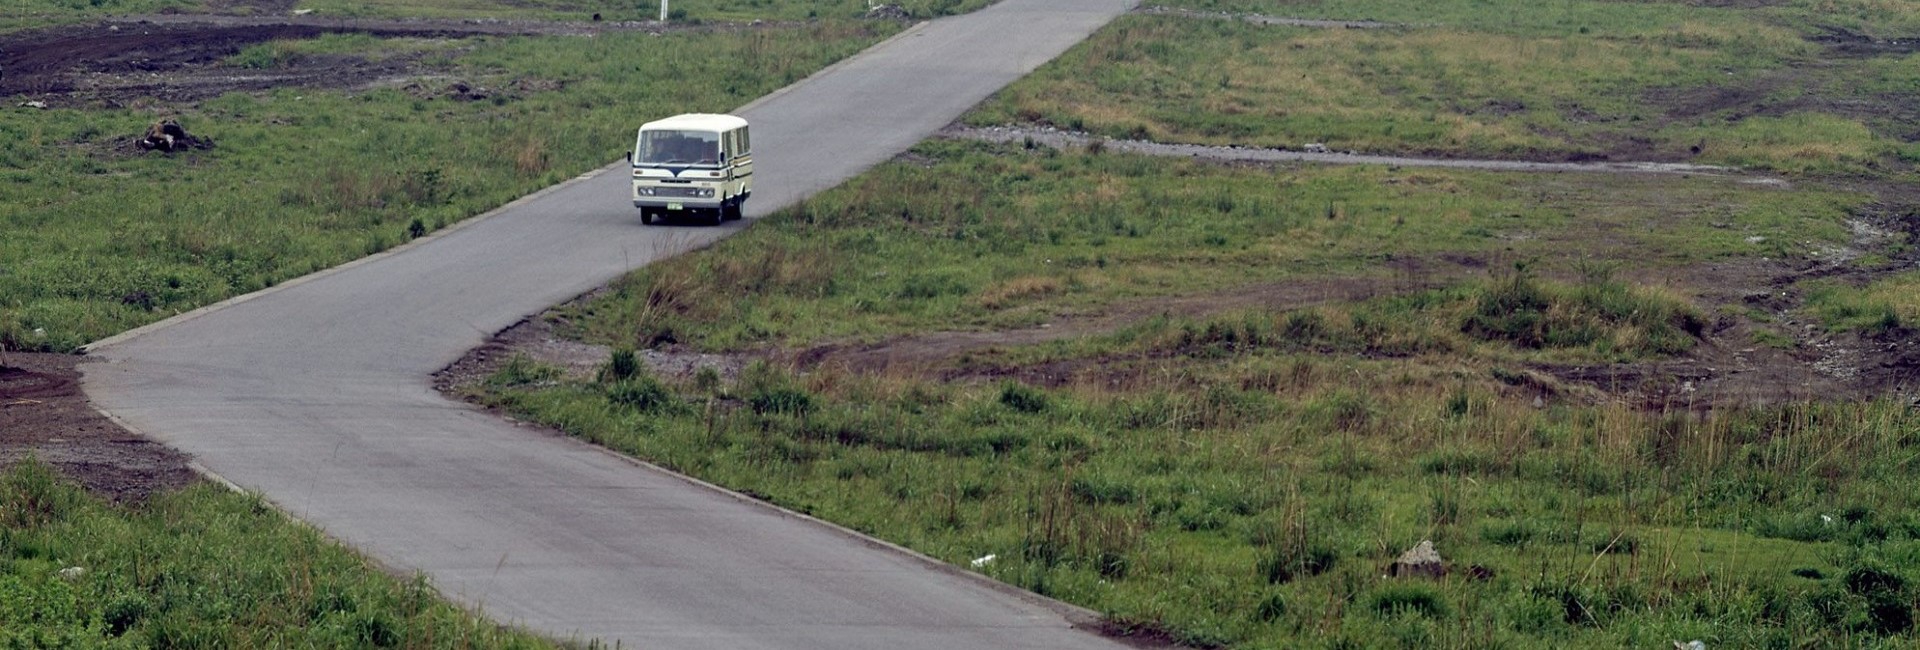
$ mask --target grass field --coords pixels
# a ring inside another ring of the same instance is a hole
[[[474,392],[475,398],[615,448],[962,564],[993,554],[983,573],[1203,647],[1648,647],[1700,637],[1712,647],[1903,647],[1914,642],[1911,621],[1920,533],[1904,478],[1919,462],[1914,415],[1901,401],[1664,412],[1564,395],[1536,404],[1531,364],[1631,362],[1685,353],[1710,311],[1684,290],[1689,267],[1813,251],[1748,240],[1757,231],[1804,243],[1845,240],[1843,221],[1860,197],[1840,192],[1783,191],[1709,179],[1236,166],[938,141],[707,250],[645,269],[561,317],[587,339],[619,346],[686,346],[706,350],[796,350],[944,330],[1026,328],[1164,298],[1344,279],[1439,286],[1281,309],[1252,304],[1211,316],[1168,315],[1040,345],[995,345],[957,360],[958,381],[820,367],[802,375],[760,362],[730,381],[710,372],[668,381],[618,362],[596,381],[560,381],[559,370],[516,360]],[[1421,539],[1433,540],[1456,573],[1433,583],[1381,579],[1389,561]],[[1412,277],[1398,263],[1467,258],[1488,260],[1487,271]],[[1023,368],[1073,369],[1062,383],[1024,381]]]
[[[660,4],[646,0],[300,0],[283,9],[267,9],[244,3],[215,2],[208,0],[11,0],[6,13],[0,16],[0,31],[90,20],[103,15],[151,14],[165,12],[258,15],[281,14],[295,10],[309,10],[322,17],[401,18],[427,18],[588,21],[595,14],[608,21],[658,20]],[[835,19],[863,17],[868,8],[867,0],[683,0],[669,3],[671,20],[684,22]],[[990,5],[994,0],[891,0],[914,17],[922,19],[968,12]]]
[[[46,466],[30,459],[0,470],[0,648],[553,648],[555,643],[500,626],[445,603],[423,579],[397,579],[312,529],[291,521],[259,499],[204,484],[129,507],[108,506],[63,482]]]
[[[452,81],[350,92],[288,88],[259,94],[236,93],[191,105],[112,109],[66,109],[0,112],[0,280],[0,343],[12,349],[69,350],[88,341],[385,249],[618,158],[639,121],[685,111],[726,111],[795,80],[892,32],[896,24],[840,22],[786,28],[664,35],[604,34],[598,37],[478,38],[448,46],[341,36],[301,44],[253,46],[228,61],[237,68],[270,67],[299,52],[429,50],[427,65],[449,78],[494,91],[482,102],[437,93]],[[140,153],[130,143],[158,114],[176,117],[191,132],[214,139],[215,149],[170,155]]]
[[[1605,20],[1553,19],[1552,9],[1495,12],[1473,2],[1472,16],[1509,16],[1545,24],[1501,28],[1472,21],[1386,30],[1333,30],[1270,26],[1173,16],[1129,16],[1003,93],[967,119],[974,124],[1045,124],[1123,138],[1298,148],[1316,142],[1338,150],[1491,158],[1681,160],[1785,171],[1858,173],[1908,169],[1920,156],[1911,140],[1914,101],[1920,97],[1920,55],[1895,51],[1875,56],[1835,55],[1809,37],[1827,33],[1804,25],[1798,30],[1764,12],[1652,3],[1573,2],[1552,4],[1599,13]],[[1394,10],[1341,16],[1331,7],[1307,15],[1418,20],[1423,14],[1393,2]],[[1920,20],[1920,9],[1899,5],[1903,21]],[[1445,2],[1420,6],[1463,11],[1469,3]]]
[[[1862,196],[1809,189],[1791,192],[1716,179],[1603,175],[1528,175],[1329,167],[1240,167],[1112,154],[1085,155],[981,144],[934,142],[919,146],[911,161],[885,165],[803,205],[772,223],[716,245],[712,253],[664,261],[616,283],[607,297],[586,306],[578,321],[596,340],[639,347],[666,340],[717,352],[879,338],[932,328],[997,329],[1026,327],[1144,299],[1214,292],[1261,283],[1322,282],[1333,276],[1381,282],[1453,283],[1497,277],[1518,263],[1534,262],[1533,271],[1563,281],[1626,264],[1637,283],[1685,285],[1688,267],[1717,260],[1804,255],[1849,241],[1846,219]],[[1445,256],[1480,264],[1484,271],[1437,261]]]
[[[661,386],[648,378],[527,390],[552,378],[535,367],[513,367],[496,378],[494,403],[550,422],[574,434],[961,563],[993,554],[983,573],[1203,647],[1638,647],[1699,637],[1725,647],[1902,647],[1911,644],[1912,569],[1920,560],[1920,525],[1903,478],[1914,469],[1912,416],[1901,405],[1803,406],[1716,413],[1701,419],[1616,408],[1530,407],[1481,371],[1426,359],[1378,360],[1258,348],[1223,356],[1179,354],[1136,367],[1108,366],[1125,388],[949,384],[823,373],[800,377],[754,368],[738,384]],[[1435,584],[1381,579],[1392,557],[1422,539],[1433,540],[1455,568],[1455,576]]]

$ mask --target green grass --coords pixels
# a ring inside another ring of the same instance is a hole
[[[1159,631],[1200,647],[1647,647],[1700,637],[1712,647],[1796,646],[1905,647],[1916,638],[1901,616],[1920,568],[1920,522],[1904,478],[1920,466],[1915,415],[1899,401],[1662,413],[1585,397],[1534,377],[1533,364],[1627,362],[1684,353],[1706,323],[1682,287],[1648,283],[1698,264],[1805,255],[1850,236],[1843,222],[1862,197],[1810,189],[1787,192],[1712,179],[1233,166],[1119,155],[936,141],[701,252],[645,268],[564,315],[586,338],[629,348],[674,344],[707,350],[801,349],[941,330],[1015,328],[1134,307],[1145,320],[1048,343],[984,348],[948,367],[964,376],[1023,377],[1022,368],[1063,368],[1078,378],[1041,386],[1016,380],[932,381],[819,367],[801,376],[758,362],[735,379],[664,380],[624,362],[597,381],[566,382],[559,371],[518,358],[472,394],[481,401],[625,452],[962,564],[992,553],[988,576],[1101,611],[1123,628]],[[1152,316],[1154,297],[1229,295],[1246,287],[1337,282],[1435,281],[1442,285],[1365,299],[1283,310],[1247,304],[1211,317]],[[1421,539],[1433,539],[1454,573],[1434,583],[1382,580],[1388,562]],[[1438,259],[1490,259],[1491,275],[1420,275]]]
[[[300,0],[292,8],[311,10],[320,17],[415,18],[588,21],[595,14],[612,21],[656,20],[659,16],[659,4],[650,0]],[[248,5],[197,0],[9,0],[5,14],[0,14],[0,31],[86,21],[104,16],[169,12],[194,13],[258,14],[258,10]],[[839,19],[863,17],[867,10],[867,0],[682,0],[670,3],[670,20],[678,22]],[[991,5],[995,0],[891,0],[916,18],[923,19],[969,12]]]
[[[0,13],[0,32],[63,23],[79,22],[107,15],[157,13],[170,10],[196,10],[205,6],[202,0],[9,0],[4,13]]]
[[[29,459],[0,470],[0,648],[278,648],[551,648],[556,644],[522,632],[504,628],[446,603],[422,578],[398,579],[304,525],[292,522],[260,499],[202,484],[127,507],[107,506],[58,479],[49,467]]]
[[[1847,574],[1874,568],[1910,584],[1920,563],[1920,522],[1904,477],[1916,469],[1914,416],[1899,402],[1717,411],[1703,417],[1573,405],[1534,409],[1489,374],[1430,359],[1374,361],[1352,356],[1250,349],[1226,356],[1177,354],[1102,366],[1101,380],[1050,389],[1010,384],[939,383],[821,371],[800,378],[761,365],[718,387],[670,386],[671,400],[625,401],[624,382],[531,389],[531,377],[553,377],[526,364],[497,378],[486,400],[596,442],[960,563],[994,554],[982,571],[1006,582],[1097,609],[1123,624],[1162,630],[1191,644],[1241,647],[1464,646],[1640,647],[1678,638],[1737,648],[1792,643],[1901,648],[1916,639],[1895,611],[1874,609],[1883,601],[1911,606],[1913,592],[1848,588]],[[1454,570],[1445,581],[1404,583],[1380,578],[1393,556],[1421,539],[1433,539]],[[1492,570],[1491,580],[1470,579],[1471,564]]]
[[[1047,124],[1110,136],[1184,142],[1289,147],[1321,142],[1334,149],[1447,156],[1546,159],[1610,158],[1680,160],[1797,172],[1855,172],[1905,168],[1911,125],[1901,116],[1920,78],[1907,55],[1824,62],[1821,47],[1794,30],[1741,12],[1713,10],[1698,19],[1628,23],[1624,33],[1509,31],[1451,27],[1385,30],[1332,30],[1262,26],[1238,22],[1159,16],[1127,16],[998,96],[966,118],[971,124]],[[1675,5],[1654,3],[1587,3],[1618,11],[1663,15]]]
[[[1690,23],[1757,23],[1816,33],[1825,27],[1839,27],[1883,38],[1900,38],[1920,33],[1920,8],[1901,0],[1791,0],[1761,3],[1758,8],[1726,3],[1668,0],[1626,3],[1603,0],[1432,0],[1164,0],[1148,4],[1182,8],[1287,17],[1350,20],[1363,19],[1419,25],[1455,27],[1487,32],[1532,35],[1596,34],[1606,36],[1635,36],[1671,30]]]
[[[1834,282],[1817,282],[1807,285],[1806,305],[1808,310],[1832,331],[1861,331],[1869,333],[1896,333],[1920,323],[1920,279],[1920,273],[1908,272],[1882,277],[1865,286],[1858,287]]]
[[[215,149],[170,155],[138,153],[127,139],[143,132],[153,113],[128,108],[0,112],[0,279],[0,343],[12,349],[69,350],[86,342],[404,243],[417,232],[430,232],[620,157],[640,120],[687,111],[727,111],[856,51],[897,29],[893,23],[818,22],[807,26],[735,32],[469,39],[447,52],[427,55],[429,67],[474,86],[495,89],[487,101],[461,101],[437,92],[452,81],[427,79],[415,87],[347,92],[288,88],[260,94],[232,94],[192,105],[167,108],[191,133],[215,140]],[[336,37],[284,47],[287,52],[339,52],[369,45],[358,37]],[[380,44],[390,51],[417,51],[427,46],[412,40]],[[242,53],[240,62],[279,60]]]
[[[607,20],[655,20],[659,18],[659,3],[652,0],[355,0],[301,0],[300,7],[314,9],[318,14],[378,17],[453,17],[538,18],[568,20],[583,20],[598,12]],[[866,0],[681,0],[669,3],[671,21],[713,21],[792,20],[857,18],[865,15],[868,6]],[[969,12],[990,5],[995,0],[899,0],[888,3],[899,5],[917,19]]]
[[[1442,272],[1445,258],[1478,260],[1497,273],[1537,257],[1534,273],[1566,279],[1608,265],[1628,265],[1640,276],[1630,284],[1686,279],[1686,266],[1722,259],[1805,256],[1819,242],[1846,242],[1846,213],[1861,197],[1810,189],[1786,192],[1706,179],[1604,175],[1524,175],[1345,167],[1243,168],[1115,154],[1087,155],[968,143],[934,142],[919,146],[914,161],[886,164],[701,254],[658,263],[614,284],[607,298],[583,306],[572,320],[599,342],[638,347],[675,342],[713,351],[805,345],[838,340],[868,341],[926,329],[995,329],[1033,327],[1063,317],[1097,313],[1146,299],[1217,292],[1255,284],[1324,283],[1333,278],[1452,283],[1470,279],[1469,271]]]

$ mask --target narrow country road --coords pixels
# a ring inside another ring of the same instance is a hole
[[[427,376],[514,322],[648,262],[727,235],[733,228],[643,227],[627,200],[626,174],[616,166],[517,202],[487,217],[411,246],[96,344],[84,369],[86,390],[99,407],[135,429],[196,456],[199,463],[401,571],[424,571],[443,592],[496,618],[559,637],[594,638],[631,648],[722,649],[1111,648],[1120,644],[1073,627],[1079,612],[866,542],[823,525],[718,492],[536,428],[519,427],[440,397]],[[1006,0],[984,11],[929,23],[742,111],[754,124],[759,186],[748,216],[757,216],[839,183],[930,135],[991,93],[1065,50],[1134,4],[1134,0]]]

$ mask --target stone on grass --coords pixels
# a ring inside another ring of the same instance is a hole
[[[1438,578],[1444,577],[1447,571],[1443,560],[1429,540],[1423,540],[1418,545],[1402,554],[1389,568],[1388,575],[1392,577],[1415,577]]]

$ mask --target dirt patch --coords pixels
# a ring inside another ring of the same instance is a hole
[[[143,101],[190,102],[236,91],[255,91],[286,87],[357,88],[382,83],[400,84],[431,72],[421,68],[422,54],[402,55],[377,61],[350,55],[303,56],[270,70],[250,70],[223,63],[247,46],[270,41],[310,39],[329,34],[366,34],[382,38],[453,39],[486,35],[589,35],[606,32],[760,29],[785,23],[670,25],[648,22],[591,22],[463,20],[380,20],[327,18],[315,16],[268,16],[173,15],[144,17],[33,30],[0,35],[0,96],[28,95],[59,103],[63,100],[121,106]]]
[[[0,467],[31,455],[85,486],[92,494],[116,502],[137,502],[158,491],[182,487],[200,479],[188,466],[187,455],[130,433],[95,410],[81,391],[77,366],[83,356],[34,353],[8,353],[9,367],[0,367]]]
[[[1172,16],[1191,18],[1223,20],[1236,20],[1255,24],[1297,27],[1339,29],[1379,29],[1412,27],[1416,25],[1365,20],[1344,20],[1312,19],[1217,11],[1205,11],[1154,5],[1137,7],[1132,12],[1138,14]]]
[[[1920,52],[1920,37],[1880,39],[1840,27],[1828,26],[1822,28],[1823,33],[1808,39],[1825,46],[1829,57],[1848,59],[1887,56],[1900,56]]]
[[[1376,165],[1395,167],[1427,167],[1494,171],[1662,174],[1740,174],[1739,170],[1724,167],[1655,160],[1633,161],[1614,160],[1609,156],[1577,155],[1573,156],[1557,155],[1539,160],[1524,159],[1496,160],[1449,158],[1436,154],[1431,157],[1375,155],[1351,151],[1331,151],[1318,144],[1305,144],[1299,149],[1173,144],[1139,140],[1113,140],[1085,133],[1044,127],[1001,126],[981,128],[954,126],[941,130],[939,137],[1001,143],[1017,143],[1061,149],[1084,149],[1096,147],[1106,150],[1145,155],[1187,158],[1206,161],[1268,164],[1292,162],[1321,164]],[[1761,175],[1746,175],[1749,179],[1770,182],[1778,181]]]

